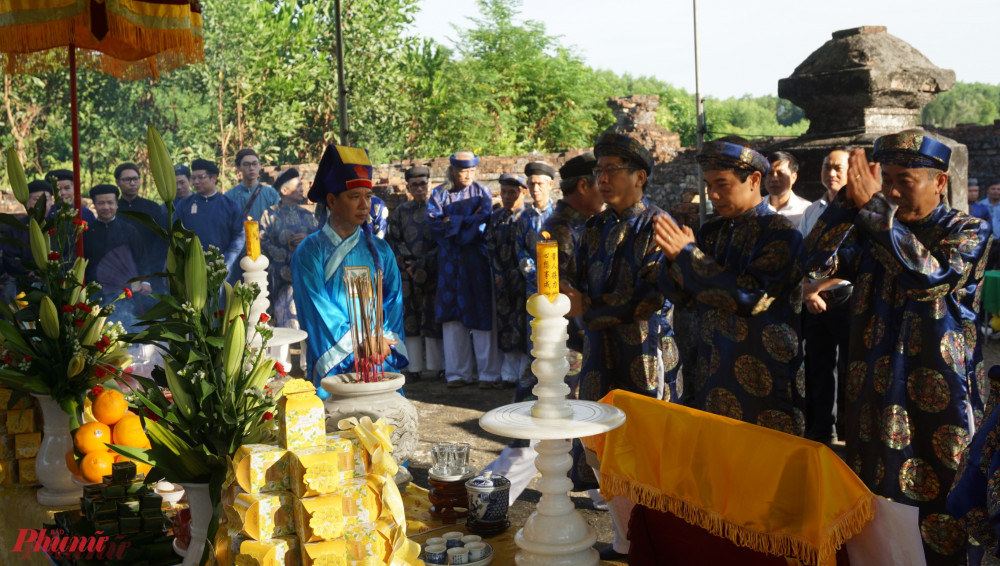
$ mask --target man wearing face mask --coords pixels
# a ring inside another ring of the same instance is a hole
[[[411,199],[401,203],[388,215],[386,240],[393,250],[400,271],[404,311],[405,340],[408,356],[407,377],[413,380],[435,376],[442,372],[444,365],[441,337],[441,325],[434,320],[434,302],[437,283],[437,243],[431,234],[427,211],[427,203],[430,171],[427,167],[417,166],[404,171],[406,186]]]

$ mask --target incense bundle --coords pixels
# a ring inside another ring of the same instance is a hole
[[[355,371],[359,382],[376,382],[384,379],[384,371],[381,366],[384,359],[381,349],[383,333],[383,272],[377,271],[373,280],[366,276],[347,273],[344,277],[354,354]]]

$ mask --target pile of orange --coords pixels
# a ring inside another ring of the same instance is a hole
[[[66,456],[67,467],[73,472],[80,474],[88,482],[97,483],[102,481],[103,476],[111,474],[113,463],[129,459],[110,451],[106,445],[111,444],[140,448],[150,448],[150,442],[143,429],[140,417],[128,411],[128,405],[121,393],[113,389],[105,389],[95,397],[90,408],[95,421],[85,423],[74,432],[75,451],[84,454],[77,464],[76,453],[71,449]],[[150,466],[139,462],[135,462],[138,473],[149,473]]]

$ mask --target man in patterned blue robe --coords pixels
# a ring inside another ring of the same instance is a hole
[[[438,374],[443,368],[443,353],[441,341],[441,325],[434,320],[434,304],[437,281],[437,244],[430,232],[430,226],[427,216],[427,201],[430,170],[426,167],[412,167],[404,173],[411,199],[401,203],[389,214],[386,240],[394,251],[402,282],[405,337],[409,361],[406,372],[411,379],[419,379],[422,373],[428,377]]]
[[[676,402],[682,394],[679,355],[672,326],[673,307],[656,285],[663,256],[654,240],[653,220],[664,212],[646,199],[642,193],[653,166],[653,157],[640,141],[625,134],[606,132],[596,140],[594,148],[597,163],[593,173],[607,208],[587,221],[574,257],[562,275],[561,290],[572,302],[568,317],[582,316],[586,328],[583,345],[583,361],[580,375],[579,398],[596,402],[614,388]],[[625,524],[631,508],[626,498],[616,497],[609,501],[615,535],[612,546],[602,552],[602,559],[620,558],[628,552]]]
[[[707,185],[707,194],[719,216],[705,223],[696,234],[688,227],[681,228],[666,216],[656,221],[656,239],[669,263],[660,274],[661,288],[676,300],[695,301],[698,311],[698,361],[692,407],[799,436],[804,433],[804,374],[800,332],[802,293],[802,273],[797,261],[802,236],[789,220],[773,211],[760,193],[761,182],[769,167],[767,159],[741,138],[729,137],[706,144],[697,158]]]
[[[438,282],[434,317],[442,326],[446,379],[449,387],[460,387],[473,382],[473,355],[478,368],[479,380],[493,384],[500,379],[500,359],[493,334],[492,297],[491,275],[485,236],[485,231],[492,209],[492,191],[474,180],[479,159],[473,152],[459,151],[451,156],[447,182],[433,189],[428,205],[428,214],[432,234],[438,242]]]
[[[874,493],[919,508],[920,527],[927,564],[965,564],[966,535],[946,509],[946,496],[976,421],[980,419],[987,386],[983,373],[978,309],[991,227],[986,222],[951,208],[941,200],[947,189],[950,149],[921,130],[908,130],[876,139],[873,156],[878,165],[868,163],[863,150],[855,149],[850,154],[847,185],[817,222],[806,243],[805,265],[811,278],[838,277],[855,282],[851,305],[851,337],[846,392],[846,461]]]
[[[621,389],[662,399],[675,400],[679,397],[678,353],[671,324],[673,306],[656,286],[662,256],[653,235],[653,219],[664,212],[643,197],[643,188],[653,165],[652,155],[636,140],[623,134],[605,133],[596,141],[594,152],[598,159],[595,176],[607,208],[587,222],[573,261],[568,265],[564,277],[564,290],[573,305],[569,316],[581,315],[586,326],[579,398],[596,401],[613,389]]]
[[[397,371],[407,365],[403,326],[403,308],[399,272],[389,243],[372,235],[368,216],[370,208],[372,169],[366,149],[329,145],[324,153],[308,196],[313,203],[324,199],[330,212],[329,221],[302,241],[292,257],[294,298],[302,328],[308,332],[307,345],[308,378],[318,386],[325,376],[355,371],[355,345],[353,340],[344,277],[345,273],[364,272],[373,279],[379,271],[384,274],[382,286],[384,322],[383,333],[372,346],[380,368],[386,371]],[[318,389],[321,399],[329,395]]]
[[[528,285],[525,274],[519,269],[519,244],[526,236],[524,232],[537,233],[541,227],[541,214],[533,207],[525,205],[524,199],[527,194],[526,178],[511,174],[502,174],[499,180],[502,207],[492,213],[487,232],[487,242],[494,281],[493,285],[497,319],[496,323],[497,343],[502,357],[501,374],[502,381],[492,384],[480,381],[481,388],[489,385],[513,387],[529,365],[528,328],[526,306]]]

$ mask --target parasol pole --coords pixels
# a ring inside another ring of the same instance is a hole
[[[335,0],[335,32],[338,87],[339,132],[340,144],[347,146],[350,145],[348,137],[348,127],[347,104],[346,96],[347,90],[345,83],[342,28],[341,13],[341,0]]]
[[[72,144],[74,191],[74,205],[78,220],[82,222],[82,208],[80,174],[79,135],[79,128],[77,86],[77,72],[75,50],[75,45],[70,43],[68,49],[70,72],[70,91]],[[76,246],[76,256],[83,258],[83,237],[82,231],[77,235]]]

